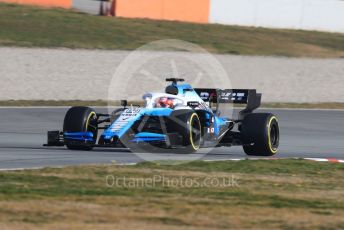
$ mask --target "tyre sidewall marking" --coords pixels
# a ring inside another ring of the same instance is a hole
[[[96,117],[96,114],[93,110],[88,116],[86,122],[86,128],[85,126],[86,133],[87,131],[91,117],[93,116],[91,115],[95,115]]]
[[[272,116],[269,120],[268,127],[267,125],[268,131],[268,143],[270,151],[275,154],[277,152],[278,148],[273,148],[271,141],[271,136],[270,131],[272,122],[275,120],[277,123],[278,121],[276,117],[277,116]]]
[[[199,146],[195,146],[194,141],[193,143],[192,132],[192,120],[195,115],[197,118],[198,123],[200,128],[201,128],[201,127],[198,115],[195,113],[193,113],[190,118],[189,120],[190,122],[189,126],[190,142],[194,150],[198,150],[200,146],[198,145]],[[201,131],[200,129],[199,131]]]

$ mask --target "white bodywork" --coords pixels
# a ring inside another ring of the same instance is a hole
[[[199,108],[195,108],[195,109],[199,109],[212,110],[209,108],[209,104],[205,103],[199,96],[194,94],[195,93],[186,94],[186,96],[181,96],[164,93],[148,93],[142,96],[145,101],[145,108],[156,108],[156,103],[159,98],[164,98],[162,97],[168,98],[173,100],[174,109],[176,110],[181,109],[190,109],[190,108],[187,103],[190,102],[198,102],[199,104]]]

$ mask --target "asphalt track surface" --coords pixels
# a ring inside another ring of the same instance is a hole
[[[43,147],[42,144],[46,142],[46,134],[47,130],[61,130],[64,115],[68,108],[0,108],[0,169],[32,168],[50,166],[58,166],[101,163],[134,163],[145,160],[145,155],[138,156],[124,149],[115,149],[101,148],[90,151],[74,151],[68,150],[64,147]],[[304,158],[308,157],[321,158],[331,158],[344,159],[344,111],[336,110],[298,110],[270,109],[259,111],[275,113],[279,118],[281,135],[280,146],[280,152],[273,158],[290,158],[297,157]],[[202,159],[218,160],[243,158],[247,157],[241,147],[221,147],[214,150],[207,154],[191,154]],[[99,112],[105,111],[100,108]],[[175,154],[176,158],[181,155]]]

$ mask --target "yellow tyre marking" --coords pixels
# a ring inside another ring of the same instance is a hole
[[[92,116],[93,115],[97,116],[96,115],[96,113],[95,112],[91,112],[88,117],[86,121],[86,132],[89,125],[90,119]]]
[[[190,142],[194,150],[198,150],[200,146],[198,145],[199,146],[195,146],[195,145],[192,138],[192,120],[194,116],[196,116],[199,124],[200,129],[201,128],[201,126],[199,118],[197,114],[195,113],[193,113],[190,118]],[[198,130],[200,131],[202,130]]]
[[[269,121],[268,126],[268,140],[270,151],[274,154],[276,153],[278,149],[277,148],[273,148],[272,146],[270,134],[271,124],[273,120],[277,120],[275,121],[278,122],[277,118],[274,116],[272,116]]]

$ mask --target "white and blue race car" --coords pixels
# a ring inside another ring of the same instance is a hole
[[[94,147],[128,148],[133,151],[164,151],[190,153],[194,152],[203,147],[215,147],[241,145],[247,155],[270,156],[277,153],[279,144],[279,127],[277,117],[270,113],[253,113],[261,104],[261,94],[257,94],[255,90],[231,89],[215,89],[193,88],[188,84],[178,84],[184,79],[170,78],[166,81],[171,82],[166,88],[164,93],[148,93],[143,96],[144,106],[127,106],[127,101],[122,101],[122,107],[109,114],[102,114],[89,107],[73,107],[68,110],[64,118],[63,131],[48,131],[48,146],[66,146],[70,149],[77,150],[90,150]],[[237,118],[221,116],[220,108],[229,103],[240,104],[246,104],[246,108],[240,111]]]

